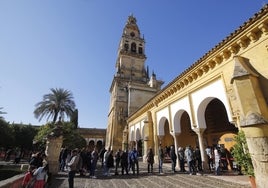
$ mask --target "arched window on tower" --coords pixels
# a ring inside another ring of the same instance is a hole
[[[124,47],[125,51],[128,51],[129,47],[128,43],[125,43]]]
[[[143,50],[142,47],[139,47],[138,49],[138,53],[141,54],[143,54]]]
[[[131,52],[136,52],[136,43],[132,42],[134,43],[131,43]]]

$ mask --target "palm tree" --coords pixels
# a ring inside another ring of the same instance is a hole
[[[1,111],[3,108],[4,107],[0,107],[0,114],[0,119],[4,119],[1,115],[4,114],[6,114],[6,112]]]
[[[43,100],[35,105],[36,109],[34,110],[34,114],[36,118],[39,118],[39,122],[45,116],[47,116],[47,120],[51,118],[53,118],[52,124],[53,123],[54,124],[57,120],[59,116],[63,119],[66,114],[67,118],[72,116],[75,109],[75,102],[73,101],[73,97],[72,93],[68,90],[65,90],[61,88],[52,89],[54,88],[52,88],[50,93],[43,96]]]

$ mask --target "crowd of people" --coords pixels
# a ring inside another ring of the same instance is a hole
[[[29,161],[29,165],[27,173],[25,173],[22,183],[22,187],[25,188],[43,188],[48,187],[49,177],[50,179],[49,166],[46,158],[46,154],[41,152],[33,153]]]
[[[202,161],[201,152],[198,146],[197,145],[194,149],[189,145],[184,148],[182,147],[178,147],[177,153],[176,155],[175,148],[173,145],[169,147],[165,147],[165,153],[163,150],[160,144],[158,154],[159,152],[159,173],[162,172],[162,165],[163,161],[166,156],[171,159],[171,168],[172,172],[176,172],[176,167],[177,159],[178,157],[180,173],[181,172],[186,172],[185,168],[185,164],[187,164],[188,169],[188,173],[191,175],[195,175],[197,173],[201,173],[203,170],[203,166]],[[215,175],[220,175],[221,170],[227,170],[228,168],[228,162],[230,165],[232,169],[232,160],[233,160],[230,154],[227,149],[222,146],[221,146],[216,145],[212,147],[208,146],[205,150],[205,153],[207,158],[209,171],[214,171]]]
[[[100,161],[102,168],[102,172],[103,176],[111,176],[111,169],[114,168],[114,175],[127,175],[130,173],[139,175],[139,167],[138,152],[136,148],[129,150],[123,150],[119,149],[115,152],[110,148],[98,150],[96,146],[94,149],[76,149],[70,150],[67,148],[62,148],[59,157],[59,170],[62,172],[68,172],[68,176],[69,188],[74,188],[74,178],[77,173],[81,176],[88,176],[93,179],[97,178],[95,173],[97,166],[97,162]],[[154,172],[154,168],[155,159],[158,159],[158,173],[163,175],[163,164],[167,156],[171,162],[171,170],[173,173],[177,172],[178,167],[180,172],[188,172],[190,175],[194,175],[203,171],[201,153],[198,146],[193,148],[189,145],[184,148],[179,146],[176,153],[176,148],[173,146],[162,148],[160,143],[158,150],[158,156],[155,156],[153,148],[149,148],[147,153],[145,156],[146,158],[148,174],[152,174]],[[49,170],[47,161],[44,153],[39,152],[32,155],[29,164],[29,168],[23,180],[22,185],[24,187],[30,187],[30,185],[35,188],[44,188],[48,182],[49,176]],[[207,156],[209,170],[214,171],[216,175],[220,175],[220,168],[227,168],[227,163],[223,161],[224,149],[214,146],[216,147],[208,147],[204,150]],[[185,164],[187,164],[187,171],[186,171]],[[179,163],[177,168],[177,160]]]

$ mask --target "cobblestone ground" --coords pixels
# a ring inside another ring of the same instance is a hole
[[[157,167],[152,175],[147,173],[147,168],[145,163],[140,162],[140,175],[132,175],[132,171],[129,175],[119,175],[115,176],[113,169],[111,172],[112,176],[107,177],[102,175],[102,170],[100,166],[96,172],[98,178],[93,179],[88,176],[81,177],[77,174],[74,181],[74,187],[79,188],[164,188],[171,188],[175,187],[190,188],[250,188],[250,184],[246,181],[246,177],[234,175],[230,175],[215,176],[211,174],[195,175],[190,175],[186,173],[172,173],[170,169],[169,164],[164,164],[164,175],[157,174]],[[64,172],[53,178],[52,182],[50,187],[55,188],[68,188],[67,173]],[[156,167],[157,164],[153,165]]]

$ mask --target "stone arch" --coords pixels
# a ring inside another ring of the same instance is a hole
[[[187,111],[184,110],[180,110],[175,114],[174,119],[174,130],[177,146],[178,147],[184,147],[184,148],[188,145],[194,146],[196,145],[197,137],[196,133],[192,130],[191,126],[191,122],[190,117]]]
[[[164,126],[166,121],[168,121],[166,117],[161,117],[158,124],[158,136],[164,136],[165,135]]]
[[[141,139],[144,140],[145,136],[145,125],[143,125],[141,129]]]
[[[141,133],[139,128],[137,128],[135,132],[135,139],[136,141],[141,140]]]
[[[207,106],[209,102],[215,98],[216,98],[222,102],[227,110],[227,114],[229,121],[233,121],[230,106],[228,102],[228,99],[226,95],[226,89],[222,79],[218,79],[204,87],[201,88],[195,92],[194,91],[191,95],[192,101],[193,106],[192,107],[195,113],[193,128],[201,128],[205,129],[206,128],[205,123],[204,113]]]
[[[163,146],[161,147],[165,148],[166,153],[166,157],[168,157],[169,151],[171,145],[175,145],[174,142],[174,137],[172,135],[172,131],[170,129],[170,124],[167,118],[165,117],[161,117],[158,124],[158,133],[159,143]]]
[[[134,130],[131,130],[130,133],[129,137],[129,141],[135,141],[135,137]]]
[[[181,132],[181,124],[180,120],[182,115],[185,111],[184,110],[180,110],[176,112],[174,118],[173,122],[175,123],[173,123],[174,127],[174,133],[176,134],[180,134]]]
[[[198,107],[197,111],[197,115],[198,127],[201,128],[206,128],[205,113],[206,108],[210,101],[211,101],[215,98],[213,97],[208,97],[206,98],[202,101]]]
[[[136,140],[135,138],[136,144],[136,148],[138,152],[138,155],[141,156],[142,156],[143,144],[141,134],[141,132],[139,128],[138,129],[137,127],[135,136]]]
[[[238,131],[238,129],[234,124],[230,123],[228,116],[228,115],[225,104],[219,99],[217,98],[210,98],[204,102],[202,107],[204,111],[202,112],[203,116],[201,120],[204,122],[205,129],[204,134],[205,144],[206,146],[221,145],[225,151],[226,150],[229,154],[229,152],[231,148],[234,144],[234,135],[236,135]]]

